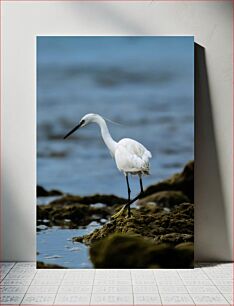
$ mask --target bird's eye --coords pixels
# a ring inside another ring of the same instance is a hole
[[[85,122],[85,120],[81,120],[80,125],[82,126]]]

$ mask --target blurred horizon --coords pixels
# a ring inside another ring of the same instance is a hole
[[[140,142],[152,152],[151,167],[151,175],[143,179],[145,187],[169,176],[181,170],[187,161],[194,159],[194,38],[189,36],[164,37],[146,36],[121,37],[99,36],[78,37],[74,36],[39,36],[37,40],[37,183],[48,189],[59,189],[65,192],[82,195],[98,193],[111,194],[126,197],[127,192],[123,175],[117,171],[116,166],[102,140],[99,129],[96,125],[90,125],[76,132],[68,140],[63,140],[63,136],[78,123],[81,117],[87,113],[97,113],[123,125],[115,125],[107,122],[112,137],[117,141],[125,137],[132,138]],[[137,179],[130,182],[134,194],[139,192],[139,188]]]

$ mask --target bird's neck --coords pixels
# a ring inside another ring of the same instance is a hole
[[[95,121],[99,126],[101,130],[101,134],[104,142],[108,148],[112,156],[114,156],[117,143],[114,141],[110,134],[109,130],[105,121],[101,116],[97,116],[95,119]]]

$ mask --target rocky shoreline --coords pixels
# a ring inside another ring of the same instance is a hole
[[[194,215],[194,162],[189,162],[184,168],[182,172],[174,175],[168,179],[148,187],[138,200],[135,207],[131,209],[132,215],[129,219],[124,213],[116,217],[112,216],[126,203],[126,199],[111,195],[95,195],[83,197],[72,195],[65,195],[59,191],[47,191],[43,188],[43,194],[54,195],[56,192],[59,197],[47,205],[37,205],[37,220],[38,230],[40,230],[40,226],[59,226],[63,228],[73,228],[84,227],[94,221],[99,222],[102,226],[94,231],[90,234],[80,237],[74,237],[73,241],[82,243],[89,245],[91,259],[95,267],[100,268],[150,268],[154,267],[165,268],[187,268],[193,266]],[[42,191],[40,185],[38,190]]]
[[[122,203],[126,203],[126,199],[120,198],[116,196],[112,195],[101,195],[97,194],[95,195],[82,197],[73,195],[66,195],[55,200],[46,205],[37,205],[37,225],[45,224],[47,226],[58,226],[70,228],[76,228],[79,226],[84,226],[88,225],[91,221],[100,221],[98,220],[109,218]]]
[[[137,236],[144,238],[151,239],[156,243],[160,243],[164,242],[168,243],[177,244],[181,242],[193,242],[193,229],[194,205],[189,203],[184,203],[175,207],[172,211],[168,211],[150,204],[144,206],[137,209],[132,209],[132,215],[130,218],[126,218],[126,216],[122,216],[112,219],[100,228],[88,235],[74,238],[73,241],[82,242],[89,245],[95,242],[103,239],[114,233],[119,233]]]

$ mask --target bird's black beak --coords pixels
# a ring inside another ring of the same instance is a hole
[[[84,122],[83,120],[69,132],[64,136],[64,140],[65,139],[68,137],[78,129],[81,127]]]

